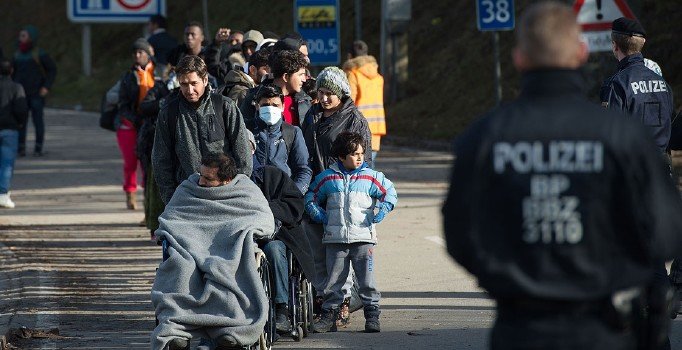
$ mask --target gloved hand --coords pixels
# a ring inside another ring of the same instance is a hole
[[[307,212],[310,216],[313,221],[318,223],[327,224],[328,222],[327,215],[326,217],[326,212],[320,207],[314,203],[313,202],[309,202],[306,206],[306,210]]]
[[[383,202],[377,206],[378,210],[378,211],[375,215],[373,221],[375,224],[379,223],[385,218],[386,214],[390,212],[393,208],[393,206],[391,203]]]

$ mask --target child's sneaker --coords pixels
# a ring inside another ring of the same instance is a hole
[[[350,298],[345,298],[339,309],[339,314],[338,318],[336,322],[337,326],[345,328],[350,322]]]
[[[375,333],[380,332],[380,324],[379,320],[380,310],[378,305],[370,305],[364,307],[364,315],[366,320],[365,327],[365,333]]]
[[[335,332],[337,331],[336,321],[338,317],[339,309],[323,309],[321,315],[320,319],[314,322],[313,328],[316,333]]]
[[[9,193],[5,193],[7,194],[0,194],[0,208],[6,208],[10,209],[15,208],[15,204],[11,199]]]

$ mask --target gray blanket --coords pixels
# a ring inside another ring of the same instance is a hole
[[[167,239],[169,258],[159,266],[152,290],[151,297],[159,323],[152,335],[152,349],[161,349],[174,337],[202,337],[214,339],[223,335],[230,335],[238,344],[250,344],[256,342],[264,327],[268,311],[268,302],[257,271],[254,238],[273,236],[274,218],[266,200],[257,186],[247,177],[240,174],[226,186],[207,188],[198,186],[199,174],[194,174],[181,183],[159,219],[160,226],[156,233],[158,239]]]

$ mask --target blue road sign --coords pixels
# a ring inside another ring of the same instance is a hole
[[[339,0],[294,0],[294,28],[303,38],[307,40],[308,45],[309,57],[312,65],[338,65],[340,62],[340,49],[339,45],[340,37]]]
[[[478,29],[482,31],[490,31],[513,30],[515,25],[514,4],[513,0],[476,0],[477,18]]]
[[[146,22],[152,14],[166,15],[166,0],[67,0],[67,14],[70,21],[78,23],[105,23],[120,22],[124,23],[137,22]]]

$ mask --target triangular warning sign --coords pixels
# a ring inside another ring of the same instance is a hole
[[[573,8],[577,15],[577,21],[581,24],[584,31],[603,31],[610,30],[614,20],[621,17],[636,19],[633,13],[627,4],[625,0],[576,0],[573,6]]]

